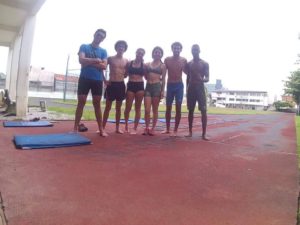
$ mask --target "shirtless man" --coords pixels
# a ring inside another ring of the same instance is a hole
[[[198,102],[198,107],[201,112],[202,128],[202,140],[209,140],[206,136],[207,119],[207,115],[206,96],[204,84],[209,81],[209,64],[203,60],[199,58],[200,50],[199,44],[193,44],[191,52],[192,50],[193,59],[188,63],[186,67],[187,75],[187,103],[189,114],[188,112],[189,129],[189,133],[185,137],[192,137],[192,133],[194,113],[196,102]]]
[[[174,132],[171,136],[177,136],[177,132],[181,117],[181,108],[183,97],[183,93],[184,87],[182,79],[182,74],[185,67],[186,67],[187,61],[186,59],[180,56],[182,50],[182,46],[180,42],[175,42],[171,45],[173,56],[167,57],[164,62],[165,63],[168,75],[167,82],[166,110],[165,116],[166,122],[166,130],[161,133],[170,133],[170,125],[172,106],[175,97],[176,108]]]
[[[109,80],[107,84],[106,93],[106,105],[103,116],[103,128],[105,128],[109,114],[110,110],[111,110],[112,102],[116,100],[115,106],[116,112],[115,116],[116,124],[116,133],[123,134],[123,131],[119,128],[121,114],[121,110],[122,102],[125,98],[125,87],[124,78],[126,74],[126,67],[128,60],[122,57],[125,51],[126,51],[128,46],[126,42],[122,40],[120,40],[115,43],[115,49],[117,53],[115,56],[108,57],[109,75]]]

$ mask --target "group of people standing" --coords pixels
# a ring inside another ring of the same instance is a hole
[[[120,128],[121,110],[123,99],[126,102],[124,114],[125,126],[125,131],[132,134],[136,134],[138,125],[141,118],[141,107],[144,99],[144,109],[145,128],[143,132],[144,135],[155,135],[155,129],[158,118],[158,111],[160,100],[166,97],[166,110],[165,114],[166,128],[162,133],[169,134],[176,137],[181,118],[181,108],[184,92],[184,87],[182,77],[184,72],[187,76],[186,84],[187,90],[187,99],[189,130],[187,137],[192,137],[192,132],[195,106],[198,101],[198,107],[201,112],[202,130],[202,139],[207,141],[206,132],[207,120],[206,97],[204,83],[209,81],[209,64],[199,57],[200,51],[200,47],[196,44],[192,46],[192,52],[193,58],[189,63],[185,58],[180,56],[182,49],[182,44],[178,42],[174,42],[171,46],[173,56],[166,57],[163,62],[162,59],[164,53],[162,47],[156,46],[152,51],[152,61],[148,63],[144,62],[145,49],[141,48],[136,49],[136,58],[130,61],[122,56],[128,48],[126,41],[120,40],[115,43],[116,55],[108,57],[107,51],[99,45],[106,38],[106,31],[102,29],[98,29],[94,34],[93,40],[91,44],[85,44],[81,45],[78,53],[81,66],[81,71],[78,84],[78,102],[75,116],[74,131],[81,131],[87,127],[80,123],[89,90],[91,90],[93,104],[94,108],[100,136],[106,137],[108,135],[105,131],[106,124],[108,119],[112,104],[115,100],[115,113],[116,133],[120,134],[125,133]],[[129,131],[129,116],[134,101],[135,114],[133,130]],[[102,113],[100,104],[103,90],[103,81],[106,88],[105,92],[106,104],[102,119]],[[175,98],[175,123],[173,132],[170,131],[170,127],[172,107]],[[109,80],[104,76],[104,72],[109,66]],[[126,86],[124,80],[128,76],[128,81]],[[146,81],[146,86],[144,89],[144,78]],[[152,111],[152,124],[151,121],[151,109]],[[167,93],[165,97],[165,85]]]

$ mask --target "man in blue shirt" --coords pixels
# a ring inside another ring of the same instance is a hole
[[[78,53],[79,57],[79,61],[81,65],[81,71],[78,84],[78,89],[77,93],[78,99],[77,107],[75,117],[74,132],[81,131],[86,131],[87,129],[84,125],[80,123],[83,111],[89,91],[91,90],[93,106],[94,106],[95,114],[98,125],[100,136],[106,137],[108,135],[103,131],[102,122],[101,101],[103,85],[103,81],[105,78],[103,72],[107,66],[107,51],[100,47],[100,43],[105,39],[106,35],[106,31],[102,29],[98,29],[94,34],[93,40],[91,44],[83,44],[81,45]]]

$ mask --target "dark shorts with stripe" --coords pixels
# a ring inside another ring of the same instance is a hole
[[[139,92],[140,91],[144,91],[144,82],[133,82],[129,81],[127,84],[127,91],[129,91],[135,93]]]
[[[94,80],[82,78],[79,78],[78,85],[77,94],[80,95],[88,95],[90,89],[93,96],[100,96],[102,95],[103,87],[103,81]]]
[[[189,85],[187,89],[187,104],[188,110],[192,110],[192,112],[195,108],[196,102],[198,102],[198,109],[201,111],[205,111],[207,110],[206,95],[205,91],[204,84],[197,84],[195,85]]]
[[[121,82],[111,82],[107,87],[105,93],[105,98],[110,101],[115,101],[113,100],[119,101],[123,101],[125,98],[125,84],[122,80]]]

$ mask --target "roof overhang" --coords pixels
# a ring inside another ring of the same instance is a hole
[[[46,0],[0,0],[0,46],[5,46],[9,47],[14,41],[16,37],[21,31],[25,22],[27,17],[36,15],[36,14],[40,9]]]

